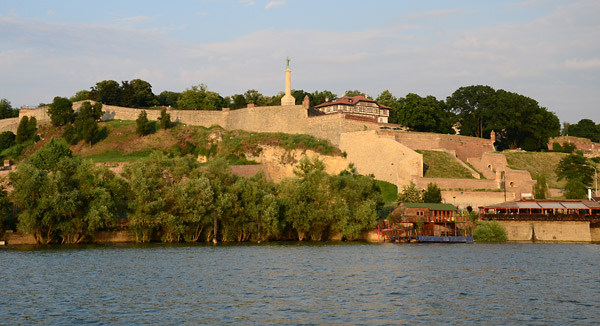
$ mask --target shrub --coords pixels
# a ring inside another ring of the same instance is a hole
[[[0,151],[4,150],[12,146],[15,142],[15,135],[13,132],[9,131],[5,131],[5,132],[0,133]]]
[[[478,224],[474,230],[473,233],[474,240],[478,242],[507,242],[507,235],[506,231],[502,225],[495,221],[481,221],[483,222],[478,222]]]

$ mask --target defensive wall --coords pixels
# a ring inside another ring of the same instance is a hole
[[[592,241],[590,222],[584,221],[496,221],[506,229],[508,241],[536,241],[579,242],[591,242]],[[596,233],[597,229],[592,232]]]
[[[550,150],[553,148],[553,144],[556,143],[563,144],[567,143],[574,144],[578,150],[582,150],[586,155],[596,156],[600,154],[600,144],[593,142],[589,139],[585,138],[570,136],[560,136],[558,137],[550,138],[548,142],[548,147]]]
[[[416,178],[423,176],[422,156],[413,151],[417,149],[428,150],[445,150],[452,153],[461,160],[471,162],[490,180],[441,179],[436,181],[441,188],[454,189],[461,188],[469,190],[478,189],[495,189],[499,187],[494,182],[498,170],[506,170],[506,160],[502,154],[487,153],[494,150],[491,140],[455,135],[448,135],[428,133],[380,130],[388,124],[380,124],[371,119],[354,117],[340,113],[313,117],[308,117],[307,108],[303,105],[256,107],[249,105],[249,107],[236,110],[224,109],[220,111],[198,110],[168,110],[172,120],[184,124],[208,127],[215,125],[232,130],[238,129],[257,132],[282,132],[296,134],[308,134],[318,138],[325,139],[345,151],[349,160],[354,163],[359,173],[372,174],[378,179],[396,184],[400,188]],[[109,105],[103,105],[103,120],[135,120],[142,110]],[[530,193],[532,182],[528,173],[507,173],[506,178],[507,184],[512,181],[513,187],[510,191]],[[20,110],[20,116],[35,116],[40,124],[49,123],[48,106],[43,108]],[[149,120],[156,120],[160,114],[160,110],[146,110]],[[78,110],[84,101],[80,101],[73,104],[74,110]],[[426,186],[428,180],[416,182],[420,186]],[[7,128],[14,125],[15,121],[5,123]],[[452,183],[452,187],[445,184]]]
[[[405,132],[382,131],[382,133],[386,133],[394,136],[397,141],[414,150],[429,150],[442,149],[453,150],[458,158],[464,161],[471,157],[479,158],[486,152],[492,152],[495,150],[492,142],[488,139],[477,138],[457,135],[437,134],[431,133],[413,132],[403,131]]]
[[[497,204],[507,201],[518,200],[517,196],[515,193],[498,191],[483,191],[461,190],[442,190],[442,201],[456,206],[461,209],[465,209],[469,207],[476,211],[479,206],[483,206]]]
[[[12,118],[2,119],[0,121],[0,132],[6,131],[10,131],[16,134],[18,126],[20,119],[19,117],[14,117],[16,118]]]
[[[358,173],[366,175],[373,174],[376,179],[386,181],[401,187],[408,184],[414,176],[423,177],[423,160],[422,155],[417,153],[405,146],[387,137],[379,137],[376,131],[372,130],[367,131],[349,132],[341,133],[339,148],[347,153],[347,159],[355,164]]]

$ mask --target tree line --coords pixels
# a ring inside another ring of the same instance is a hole
[[[496,146],[498,150],[517,148],[532,151],[546,150],[548,139],[561,134],[561,125],[557,116],[543,107],[535,100],[523,95],[482,85],[461,87],[443,100],[430,95],[424,97],[410,92],[405,97],[396,97],[386,89],[374,99],[381,104],[391,107],[389,122],[405,126],[415,131],[454,134],[457,128],[462,135],[484,138],[489,138],[492,130],[496,132]],[[93,100],[104,104],[138,108],[169,107],[185,110],[220,110],[224,108],[239,109],[251,104],[262,106],[279,105],[284,92],[269,97],[253,89],[240,94],[225,96],[211,90],[204,84],[195,85],[181,92],[164,91],[157,95],[153,93],[151,83],[140,79],[128,81],[105,80],[98,82],[88,90],[81,90],[69,99],[70,101]],[[562,132],[570,135],[588,138],[594,141],[600,141],[600,128],[590,119],[582,119],[578,124],[565,123]],[[296,104],[301,104],[305,97],[309,99],[311,108],[328,100],[334,100],[338,97],[329,90],[309,92],[302,90],[293,90],[292,94],[296,99]],[[10,107],[10,102],[3,100],[0,104],[0,118],[14,115],[18,112]],[[345,96],[368,95],[358,90],[346,90]]]
[[[303,158],[295,170],[295,176],[275,185],[261,173],[248,178],[232,174],[231,169],[224,160],[215,159],[203,167],[191,156],[170,158],[161,153],[155,153],[148,158],[126,166],[121,178],[109,170],[73,155],[65,141],[53,139],[19,166],[18,171],[9,173],[9,186],[14,189],[10,194],[0,193],[0,202],[5,212],[12,201],[18,209],[16,224],[18,230],[32,234],[39,243],[77,243],[90,240],[96,231],[113,229],[124,224],[141,243],[157,239],[166,242],[191,242],[212,240],[214,236],[214,219],[217,218],[217,241],[246,241],[292,239],[305,240],[325,240],[337,235],[349,240],[356,239],[361,232],[376,226],[377,212],[383,205],[381,193],[373,177],[358,175],[352,167],[336,175],[326,174],[323,162],[318,159]]]

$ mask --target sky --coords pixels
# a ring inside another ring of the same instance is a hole
[[[309,92],[328,90],[338,94],[357,89],[375,98],[386,89],[399,98],[411,93],[444,99],[462,86],[487,85],[528,96],[538,101],[540,105],[557,114],[561,121],[574,123],[584,118],[600,122],[600,0],[419,1],[405,0],[273,0],[128,1],[28,0],[12,1],[4,0],[0,2],[0,98],[7,98],[14,107],[50,103],[55,96],[69,97],[104,80],[124,81],[139,78],[150,82],[156,95],[165,90],[182,91],[200,83],[224,96],[243,93],[250,88],[270,97],[285,89],[285,57],[291,58],[292,88]]]

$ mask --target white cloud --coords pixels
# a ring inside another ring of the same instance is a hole
[[[276,6],[281,6],[285,5],[285,0],[275,1],[276,0],[272,1],[271,1],[265,5],[264,9],[268,10],[269,9]]]
[[[145,23],[149,22],[153,20],[153,18],[146,16],[134,16],[130,17],[127,17],[119,19],[118,22],[125,23],[132,23],[136,24]]]
[[[338,94],[348,89],[359,89],[375,97],[386,88],[399,97],[411,92],[443,99],[461,86],[482,84],[515,92],[532,97],[564,120],[575,122],[582,118],[589,118],[600,123],[600,112],[596,109],[599,99],[600,69],[600,24],[596,18],[599,6],[593,1],[581,1],[560,7],[552,14],[534,21],[458,31],[446,31],[443,38],[423,31],[431,31],[431,25],[393,25],[382,28],[343,32],[302,29],[295,30],[267,29],[251,33],[226,42],[199,44],[184,43],[152,30],[136,30],[124,26],[70,25],[43,22],[15,17],[0,17],[0,28],[3,32],[3,42],[11,46],[0,48],[1,98],[7,98],[17,105],[51,101],[54,96],[71,96],[78,90],[87,89],[103,79],[126,80],[141,78],[151,83],[156,94],[164,90],[180,91],[203,82],[224,96],[255,89],[266,95],[273,95],[282,90],[284,85],[285,56],[291,57],[292,88],[310,91],[326,89]]]
[[[600,69],[600,61],[599,57],[594,59],[589,59],[585,60],[579,59],[569,59],[565,61],[565,67],[571,69]]]
[[[251,0],[240,0],[240,4],[241,3],[247,6],[253,6],[255,5],[255,1]]]
[[[455,14],[461,12],[457,9],[450,9],[446,10],[438,10],[430,11],[422,13],[416,13],[407,15],[407,18],[413,19],[428,18],[441,16],[445,16]]]

